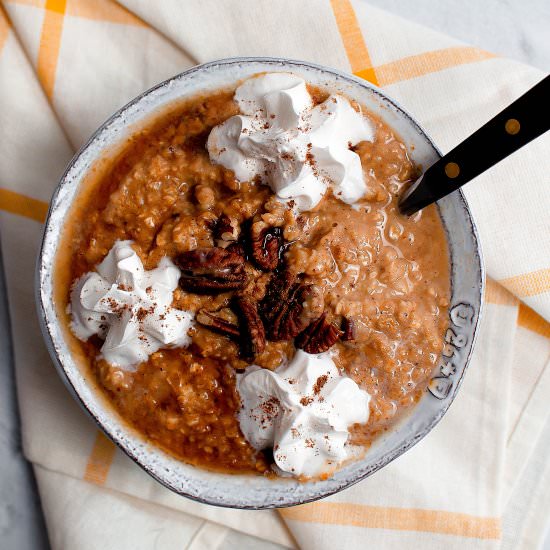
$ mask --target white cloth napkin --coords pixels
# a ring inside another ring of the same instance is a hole
[[[352,72],[379,85],[412,113],[445,152],[543,77],[540,71],[468,46],[358,2],[346,0],[199,0],[150,2],[141,0],[4,0],[0,16],[0,228],[9,295],[25,453],[34,465],[52,545],[55,549],[200,548],[252,548],[281,546],[311,548],[401,548],[414,545],[426,548],[535,548],[544,532],[550,506],[549,414],[550,370],[550,196],[548,186],[550,135],[540,138],[471,183],[465,191],[478,225],[489,276],[482,333],[459,396],[441,423],[421,443],[380,472],[356,486],[323,501],[282,511],[250,512],[213,508],[179,497],[158,485],[107,440],[72,400],[54,370],[40,336],[33,300],[33,271],[48,200],[70,156],[108,115],[146,88],[197,63],[223,57],[243,55],[281,56],[308,60]]]

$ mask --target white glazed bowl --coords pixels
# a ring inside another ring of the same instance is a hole
[[[428,166],[441,156],[434,144],[412,117],[377,88],[365,81],[332,69],[304,62],[267,58],[235,58],[210,63],[193,68],[152,88],[121,109],[103,124],[71,161],[56,190],[51,203],[38,264],[36,288],[39,313],[45,340],[58,371],[71,392],[111,439],[154,478],[175,492],[201,502],[228,507],[256,509],[290,506],[315,500],[342,490],[372,474],[406,451],[426,435],[442,417],[455,397],[471,355],[479,324],[484,278],[477,233],[464,197],[459,191],[438,202],[446,230],[450,249],[452,288],[449,328],[440,364],[447,367],[437,369],[424,396],[408,416],[377,440],[361,460],[346,465],[331,478],[323,481],[301,482],[291,479],[270,479],[260,476],[213,473],[181,462],[146,441],[144,437],[128,426],[98,390],[88,383],[85,369],[71,353],[64,331],[58,320],[54,298],[53,265],[61,242],[60,236],[82,181],[92,165],[128,137],[139,123],[178,100],[233,85],[238,81],[260,72],[291,71],[317,86],[346,95],[357,100],[395,129],[409,148],[410,155],[417,164]]]

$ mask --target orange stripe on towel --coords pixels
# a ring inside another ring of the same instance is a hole
[[[281,510],[282,516],[287,520],[325,524],[340,525],[369,528],[429,532],[473,538],[484,539],[501,539],[500,518],[490,517],[480,517],[467,514],[433,510],[381,507],[347,503],[318,502]]]
[[[522,297],[527,297],[545,293],[550,291],[550,268],[546,268],[497,281],[511,292],[517,296]]]
[[[57,67],[62,35],[64,16],[66,8],[66,0],[46,0],[44,19],[43,22],[37,64],[37,73],[46,94],[51,100],[53,97]]]
[[[110,468],[115,454],[116,448],[115,444],[105,436],[102,432],[98,431],[91,453],[89,457],[84,476],[84,480],[97,485],[104,485],[107,479]]]
[[[502,305],[514,306],[518,304],[519,300],[505,288],[494,280],[490,278],[487,278],[486,283],[484,300],[486,303]]]
[[[356,76],[369,80],[372,72],[376,73],[378,85],[384,86],[411,79],[461,65],[491,59],[496,55],[473,47],[452,47],[410,56],[385,64],[355,72]]]
[[[48,210],[48,203],[5,189],[0,189],[0,209],[8,212],[29,218],[42,223],[45,221]]]
[[[331,0],[331,5],[342,40],[352,71],[355,75],[365,79],[378,86],[385,86],[465,64],[478,62],[496,57],[495,54],[476,48],[463,46],[440,49],[406,57],[378,66],[373,66],[366,44],[350,0]]]
[[[376,85],[379,84],[376,73],[373,68],[369,53],[355,13],[351,4],[350,0],[331,0],[331,5],[342,40],[352,71],[356,74],[361,73],[361,77]]]
[[[10,25],[9,20],[3,10],[2,6],[0,4],[0,52],[1,52],[6,41],[9,33]]]
[[[532,309],[524,304],[520,303],[518,314],[517,323],[521,327],[539,334],[547,338],[550,338],[550,323]]]

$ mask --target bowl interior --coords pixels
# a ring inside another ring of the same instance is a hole
[[[376,440],[363,459],[346,465],[328,480],[303,483],[290,479],[268,479],[258,476],[212,473],[179,461],[153,446],[128,426],[87,381],[84,369],[73,357],[57,318],[54,300],[53,266],[60,243],[59,237],[83,179],[94,163],[118,145],[135,130],[136,125],[178,100],[233,85],[239,80],[260,72],[273,71],[291,71],[315,85],[354,98],[380,117],[400,134],[409,149],[410,155],[417,164],[428,167],[440,154],[429,138],[406,112],[369,83],[333,70],[307,63],[278,59],[241,58],[214,62],[191,69],[149,90],[124,107],[106,122],[72,160],[57,189],[51,204],[38,265],[37,295],[43,332],[52,357],[68,388],[110,437],[131,457],[161,483],[180,494],[207,503],[223,506],[254,509],[287,506],[318,499],[338,491],[370,475],[401,454],[427,434],[443,415],[454,398],[469,360],[476,335],[482,300],[483,274],[477,235],[464,197],[459,191],[440,201],[439,208],[447,234],[451,259],[451,297],[449,328],[440,364],[425,395],[411,413],[387,433]]]

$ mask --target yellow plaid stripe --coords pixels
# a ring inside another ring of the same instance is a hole
[[[48,98],[53,99],[55,83],[55,78],[62,36],[64,16],[66,7],[66,0],[47,0],[45,6],[45,11],[41,34],[37,65],[37,75]]]
[[[473,47],[451,47],[406,57],[392,62],[358,71],[355,74],[372,82],[371,78],[374,73],[380,87],[415,78],[465,64],[472,63],[494,58],[495,54]]]
[[[331,0],[331,5],[351,69],[353,73],[358,74],[375,85],[379,84],[376,74],[373,68],[369,53],[350,0]]]
[[[9,33],[10,25],[9,20],[7,16],[3,10],[1,3],[0,6],[0,54],[6,41]]]
[[[48,209],[48,203],[5,189],[0,188],[0,209],[18,215],[43,223],[45,221]]]
[[[499,283],[517,296],[522,297],[529,297],[550,291],[550,267],[523,274],[500,280]]]
[[[115,444],[105,436],[102,432],[98,431],[96,437],[94,444],[87,463],[84,475],[84,480],[97,485],[101,485],[105,484],[115,454],[116,448]]]
[[[517,322],[519,326],[526,329],[539,334],[547,338],[550,338],[550,323],[532,309],[520,302],[518,313],[518,317]]]
[[[500,519],[492,517],[479,517],[461,513],[457,513],[435,510],[411,509],[373,506],[349,503],[318,502],[286,509],[281,511],[282,516],[287,520],[314,523],[329,524],[380,529],[385,529],[428,532],[482,539],[499,539],[501,535],[500,524]]]

